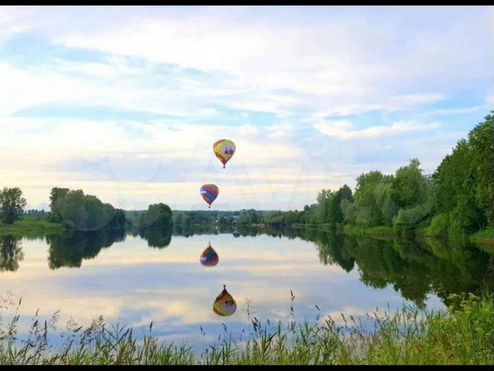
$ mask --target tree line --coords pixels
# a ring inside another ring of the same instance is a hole
[[[26,200],[22,196],[22,192],[19,187],[9,188],[5,187],[0,193],[0,220],[7,225],[11,225],[25,216],[29,216],[62,225],[66,228],[81,231],[88,231],[104,229],[123,229],[130,226],[140,228],[157,228],[170,227],[172,223],[172,211],[168,205],[161,203],[150,205],[147,210],[137,211],[132,214],[121,209],[115,208],[110,204],[104,203],[94,195],[87,195],[81,190],[71,190],[67,188],[54,187],[50,190],[50,212],[31,210],[25,213]]]
[[[127,227],[142,228],[159,228],[170,227],[172,223],[172,211],[168,205],[161,203],[149,205],[147,210],[131,212],[116,208],[109,204],[101,202],[96,196],[90,195],[84,195],[83,190],[70,190],[66,188],[58,188],[56,187],[51,190],[50,197],[50,206],[51,212],[48,219],[51,221],[61,223],[70,228],[78,230],[98,230],[103,228],[118,229],[123,229]]]
[[[262,223],[287,225],[296,223],[311,224],[323,223],[335,228],[344,225],[351,225],[365,228],[380,226],[392,227],[398,233],[405,233],[422,228],[430,235],[470,234],[493,226],[494,117],[490,114],[470,131],[467,139],[461,139],[452,150],[442,161],[433,174],[424,174],[418,159],[411,159],[407,165],[399,168],[394,174],[384,174],[380,171],[376,170],[361,174],[356,180],[356,186],[354,192],[346,185],[336,190],[324,189],[317,195],[317,203],[305,206],[302,211],[274,212],[257,216]]]

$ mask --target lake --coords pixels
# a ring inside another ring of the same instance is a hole
[[[328,315],[337,321],[342,321],[340,314],[364,318],[366,313],[384,309],[393,310],[402,308],[403,304],[415,304],[428,309],[442,309],[450,294],[492,290],[492,256],[473,246],[430,240],[426,241],[354,237],[313,230],[278,229],[231,228],[193,229],[176,227],[173,231],[158,230],[75,232],[32,239],[7,236],[0,237],[0,294],[3,299],[3,322],[12,317],[17,301],[22,298],[19,308],[21,333],[25,334],[37,310],[40,318],[48,318],[60,310],[56,327],[62,330],[69,319],[86,326],[100,315],[108,323],[117,323],[134,328],[136,337],[142,336],[153,321],[153,334],[167,340],[190,343],[198,351],[216,341],[226,327],[235,337],[248,327],[250,317],[288,323],[289,319],[315,321]],[[213,312],[213,302],[223,289],[223,284],[236,301],[237,309],[231,316],[222,317]],[[217,265],[202,265],[200,256],[210,243],[218,257]],[[292,302],[293,293],[293,314],[290,309]]]

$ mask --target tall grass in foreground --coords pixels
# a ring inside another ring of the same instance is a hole
[[[251,321],[251,328],[246,338],[232,339],[225,326],[225,334],[199,356],[194,355],[192,347],[161,342],[152,335],[152,322],[143,340],[136,340],[132,329],[106,325],[101,318],[85,328],[69,322],[63,334],[63,344],[55,349],[48,341],[48,335],[51,330],[55,331],[56,313],[50,321],[38,322],[35,314],[28,338],[22,340],[17,337],[19,300],[14,318],[5,325],[0,317],[0,364],[211,364],[215,365],[238,364],[449,364],[494,364],[494,324],[493,301],[491,296],[478,297],[472,296],[464,298],[457,297],[448,311],[426,312],[413,307],[404,306],[401,311],[368,314],[366,319],[373,325],[372,330],[365,330],[360,321],[352,317],[348,318],[342,315],[343,324],[338,326],[332,318],[318,319],[315,324],[290,322],[285,326],[279,322],[272,324],[269,320],[263,323],[254,317]]]

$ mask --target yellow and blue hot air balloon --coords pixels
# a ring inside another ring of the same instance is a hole
[[[223,166],[224,169],[226,164],[229,160],[230,160],[235,152],[236,148],[234,142],[228,139],[220,139],[213,144],[213,150],[217,158],[222,162]]]
[[[232,296],[227,292],[225,284],[222,291],[217,297],[214,302],[213,307],[213,311],[220,316],[229,316],[233,314],[236,310],[236,303]]]

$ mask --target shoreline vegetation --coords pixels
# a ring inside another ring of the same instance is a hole
[[[65,232],[71,229],[58,222],[51,222],[35,217],[25,217],[10,225],[6,225],[0,222],[0,236],[6,235],[10,235],[18,237],[42,237],[46,235],[59,234]],[[330,224],[311,224],[293,223],[287,226],[294,229],[304,229],[304,228],[322,231],[341,233],[352,236],[365,236],[385,238],[399,238],[403,237],[391,227],[387,226],[379,226],[366,228],[352,225],[344,225],[341,229],[335,231]],[[493,247],[494,241],[494,228],[490,228],[465,236],[469,242],[479,245],[484,245],[484,248]],[[449,236],[428,235],[422,230],[416,231],[416,237],[424,238],[447,239]],[[244,225],[262,229],[272,227],[259,224]],[[203,225],[198,224],[194,226],[203,227],[207,226],[214,227],[218,224]]]
[[[152,323],[139,334],[137,330],[116,325],[108,326],[101,318],[84,327],[71,322],[59,336],[63,341],[55,348],[50,342],[56,329],[57,315],[44,322],[35,315],[27,338],[19,335],[19,316],[14,316],[9,323],[4,323],[5,317],[0,317],[0,365],[88,365],[101,364],[198,365],[278,365],[287,364],[364,365],[494,365],[494,336],[493,297],[486,295],[479,297],[471,295],[465,296],[452,295],[448,309],[440,311],[425,311],[413,306],[405,306],[394,313],[384,310],[366,314],[363,319],[341,315],[341,319],[317,316],[316,321],[299,323],[292,319],[287,323],[264,321],[249,316],[249,329],[236,340],[225,325],[223,334],[201,354],[195,353],[192,346],[183,343],[179,345],[161,340],[152,333]],[[19,300],[16,313],[21,305]]]
[[[25,217],[9,225],[0,222],[0,236],[5,235],[9,235],[21,237],[25,236],[28,237],[42,237],[46,235],[61,233],[66,230],[61,223],[56,223],[45,220],[35,217]]]

